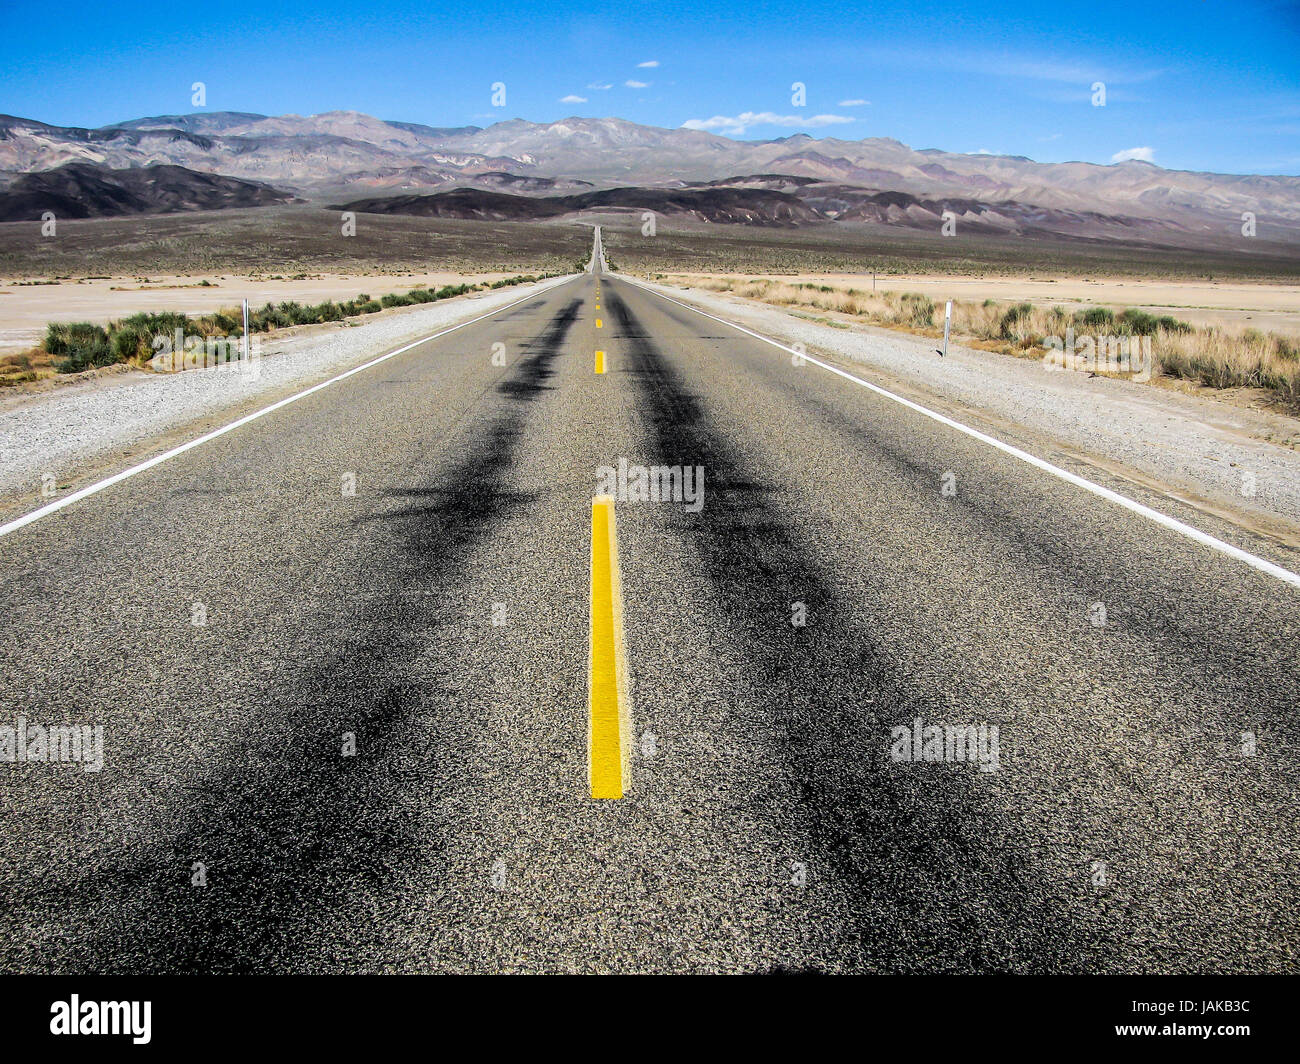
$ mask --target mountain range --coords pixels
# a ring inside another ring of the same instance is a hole
[[[1168,170],[1140,160],[1106,165],[1083,162],[1039,163],[1024,157],[918,150],[886,137],[851,141],[802,135],[744,142],[698,130],[651,127],[616,118],[571,118],[546,124],[511,119],[488,126],[438,127],[380,119],[356,112],[337,111],[311,116],[215,112],[140,118],[93,130],[0,115],[0,187],[11,195],[31,173],[54,171],[70,163],[118,171],[165,165],[250,182],[321,204],[343,201],[393,213],[447,214],[453,216],[546,217],[603,206],[659,208],[711,220],[787,225],[855,222],[928,228],[948,209],[978,227],[1009,233],[1040,229],[1102,239],[1148,237],[1221,243],[1239,238],[1243,212],[1255,214],[1260,239],[1300,241],[1300,177],[1240,175]],[[537,197],[555,201],[535,208],[509,201]],[[467,189],[503,194],[504,201],[459,190]],[[628,187],[647,190],[630,197]]]

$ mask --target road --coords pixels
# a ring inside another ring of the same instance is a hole
[[[1300,590],[893,401],[623,279],[595,271],[354,375],[0,537],[5,722],[102,725],[103,770],[34,761],[0,765],[0,968],[12,972],[442,971],[460,972],[1083,971],[1294,971],[1297,953],[1296,708],[1300,701]],[[600,466],[702,468],[701,505],[614,495],[605,563],[592,556]],[[903,738],[932,725],[977,728],[982,764]],[[623,796],[593,798],[598,776]]]

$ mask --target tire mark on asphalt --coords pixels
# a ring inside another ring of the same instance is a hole
[[[269,709],[251,740],[231,739],[232,752],[203,777],[171,789],[185,803],[153,824],[153,833],[123,851],[120,864],[87,868],[78,880],[32,883],[7,906],[4,921],[10,929],[0,953],[5,970],[84,972],[255,972],[304,970],[319,962],[304,949],[325,912],[341,905],[358,886],[381,887],[406,863],[430,860],[428,817],[406,824],[392,816],[402,790],[430,778],[458,779],[452,711],[450,686],[431,689],[427,681],[402,679],[449,625],[430,598],[409,595],[410,585],[435,589],[456,582],[475,543],[510,509],[526,501],[506,486],[532,402],[543,390],[581,304],[575,298],[554,317],[496,392],[506,404],[487,434],[419,487],[399,493],[402,507],[355,518],[357,528],[378,521],[391,528],[396,558],[375,559],[376,571],[356,574],[364,594],[320,605],[316,614],[342,645],[265,689],[254,685],[241,703]],[[59,913],[66,930],[52,939],[38,932],[51,911]],[[356,756],[339,756],[344,732],[356,734]],[[207,886],[190,885],[196,860],[206,865]],[[388,593],[376,596],[366,582],[372,579]]]
[[[811,410],[834,431],[841,431],[869,449],[862,454],[864,469],[886,463],[914,488],[918,499],[958,511],[981,532],[970,537],[971,545],[998,544],[1001,563],[1036,574],[1045,594],[1056,596],[1062,615],[1082,618],[1089,603],[1102,600],[1109,610],[1105,634],[1113,649],[1077,643],[1075,654],[1097,654],[1097,676],[1111,677],[1121,659],[1132,660],[1131,668],[1153,668],[1168,691],[1181,691],[1181,700],[1212,712],[1225,737],[1240,731],[1243,704],[1250,706],[1250,721],[1293,742],[1300,736],[1300,720],[1293,711],[1300,698],[1300,675],[1293,661],[1278,653],[1281,632],[1298,632],[1290,599],[1265,576],[1224,563],[1210,552],[1189,555],[1198,564],[1213,566],[1228,579],[1221,593],[1226,608],[1207,608],[1206,582],[1172,578],[1155,583],[1122,539],[1120,549],[1112,548],[1103,534],[1087,538],[1062,532],[1047,517],[1056,515],[1052,501],[1026,488],[1026,470],[1017,463],[998,476],[998,490],[959,490],[954,497],[940,498],[937,484],[950,468],[966,484],[961,458],[937,459],[928,448],[918,457],[881,431],[871,418],[855,419],[839,406],[797,386],[789,374],[766,373],[766,369],[790,364],[771,357],[756,363],[757,371],[792,402],[791,419],[799,419],[795,405]],[[1122,509],[1097,511],[1097,523],[1134,527],[1151,541],[1150,552],[1155,555],[1161,531],[1139,522]],[[654,304],[683,332],[702,321],[673,303]],[[847,396],[860,404],[887,402],[855,388]],[[942,430],[917,417],[925,437],[943,441]],[[1174,538],[1171,543],[1179,554],[1201,549]],[[1253,626],[1240,623],[1243,609],[1257,619]],[[1266,594],[1251,596],[1251,587],[1265,588]],[[1091,507],[1092,497],[1080,493],[1082,503]],[[1004,457],[990,449],[991,459]]]
[[[819,858],[830,866],[853,910],[843,915],[841,963],[847,968],[903,971],[1066,970],[1084,966],[1111,948],[1094,933],[1083,938],[1018,851],[995,845],[999,827],[969,779],[952,772],[910,772],[887,761],[889,727],[919,717],[929,722],[951,720],[953,708],[941,695],[913,691],[900,665],[890,660],[835,593],[771,498],[781,494],[779,486],[768,484],[725,441],[617,290],[612,290],[607,305],[627,342],[623,356],[640,391],[655,464],[705,466],[711,499],[698,514],[680,513],[667,520],[695,546],[704,577],[725,612],[729,641],[750,651],[742,680],[745,702],[777,725],[785,740],[773,756],[773,780],[756,798],[758,813],[779,821],[792,803]],[[820,623],[799,629],[790,624],[790,603],[801,600]],[[848,690],[829,691],[836,677],[861,678]]]

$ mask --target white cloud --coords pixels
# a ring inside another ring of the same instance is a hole
[[[588,102],[586,98],[578,96],[574,94],[570,94],[560,98],[559,102],[564,103],[584,103]]]
[[[751,127],[766,125],[803,128],[815,128],[857,121],[853,117],[827,114],[811,116],[785,116],[769,112],[746,112],[736,116],[714,116],[708,119],[691,119],[683,123],[683,128],[698,130],[717,131],[740,135]]]
[[[846,99],[839,102],[838,106],[845,107],[856,107],[869,105],[869,101],[864,99]]]
[[[658,60],[651,60],[636,64],[638,68],[657,68],[660,64]]]
[[[634,89],[640,89],[649,87],[649,83],[633,80],[627,80],[624,84],[626,87]]]
[[[590,90],[604,91],[612,88],[612,83],[591,83],[586,88]]]
[[[1148,162],[1154,162],[1154,149],[1150,147],[1135,147],[1115,153],[1111,158],[1111,163],[1118,163],[1127,161],[1138,160]]]

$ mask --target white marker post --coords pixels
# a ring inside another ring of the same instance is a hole
[[[249,315],[248,300],[245,298],[242,303],[243,313],[243,330],[244,334],[243,345],[243,357],[246,370],[249,365],[250,352],[249,351]]]
[[[952,300],[946,301],[943,348],[941,353],[941,357],[946,357],[948,346],[952,306]]]

